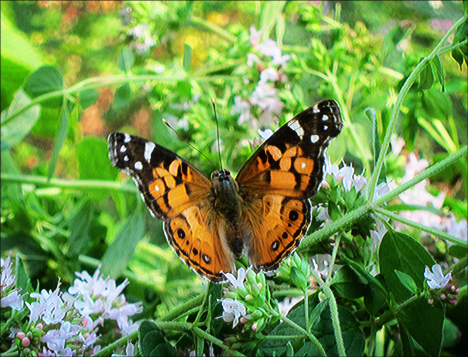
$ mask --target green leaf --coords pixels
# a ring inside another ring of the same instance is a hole
[[[34,105],[22,113],[5,123],[8,117],[27,105],[31,103],[31,99],[21,88],[16,94],[10,107],[1,114],[1,150],[7,150],[14,146],[18,143],[23,140],[25,136],[29,133],[39,118],[41,110],[40,105]]]
[[[464,58],[463,54],[460,50],[459,48],[454,48],[451,53],[452,57],[452,59],[453,57],[458,64],[459,64],[460,70],[462,70],[462,66],[465,59]]]
[[[413,279],[407,274],[397,270],[395,270],[395,272],[398,278],[403,285],[410,291],[415,295],[419,293],[419,291]]]
[[[294,285],[300,289],[304,291],[307,289],[307,279],[304,273],[299,269],[295,267],[291,267],[291,280]]]
[[[362,356],[365,346],[365,337],[359,322],[347,308],[338,305],[338,312],[340,324],[342,332],[344,346],[347,356]],[[327,356],[338,356],[338,350],[336,344],[336,339],[331,318],[328,299],[318,304],[315,309],[320,311],[318,318],[314,319],[310,331],[321,343],[326,352]],[[295,354],[298,356],[304,356],[306,351],[310,357],[319,355],[315,346],[310,340],[306,340],[303,347]]]
[[[450,245],[448,249],[448,254],[452,257],[459,259],[461,259],[467,256],[467,249],[458,245]]]
[[[432,68],[429,62],[426,65],[421,72],[419,76],[419,89],[425,90],[426,89],[430,89],[432,86],[434,80]]]
[[[192,49],[190,45],[186,44],[184,44],[184,48],[183,65],[184,69],[188,72],[189,72],[191,63],[192,53]]]
[[[73,256],[78,256],[79,254],[83,254],[87,251],[85,249],[90,239],[89,236],[92,214],[92,208],[89,202],[90,201],[86,201],[76,210],[70,220],[70,233],[68,253]]]
[[[452,114],[452,105],[450,97],[447,93],[444,93],[434,88],[422,92],[422,105],[427,114],[431,117],[437,119],[445,119]]]
[[[59,123],[58,130],[54,144],[51,161],[50,161],[48,169],[48,179],[51,179],[54,174],[59,154],[60,151],[67,136],[69,126],[68,121],[69,116],[68,107],[65,103],[62,107],[61,119]]]
[[[147,321],[143,321],[140,325],[138,332],[139,336],[141,356],[146,356],[180,356],[179,355],[172,345],[165,339],[162,331],[153,322]]]
[[[119,277],[130,261],[132,257],[137,244],[144,237],[145,223],[141,214],[135,213],[133,216],[125,220],[117,236],[105,253],[102,259],[102,271],[104,276],[109,276],[115,279]]]
[[[30,281],[29,277],[25,269],[23,261],[20,254],[18,252],[16,255],[16,266],[15,270],[16,276],[16,287],[22,289],[22,294],[24,294],[25,293],[27,288]]]
[[[404,273],[408,275],[412,278],[419,290],[423,290],[425,267],[434,265],[436,263],[432,257],[422,245],[410,236],[390,229],[383,237],[380,246],[379,251],[380,271],[385,279],[389,292],[392,292],[397,302],[400,303],[412,296],[412,293],[405,288],[395,272],[396,270]]]
[[[429,305],[425,297],[424,296],[403,308],[397,316],[398,321],[402,323],[402,325],[406,327],[411,335],[430,356],[439,356],[442,342],[444,320],[445,318],[445,308],[442,306],[433,306]]]
[[[445,77],[443,68],[439,55],[438,55],[432,60],[431,64],[432,63],[436,71],[438,80],[442,87],[442,92],[445,92],[445,84],[444,79]]]
[[[15,92],[22,86],[25,80],[33,70],[45,64],[38,46],[32,44],[26,34],[21,31],[10,21],[14,16],[5,15],[4,10],[7,5],[3,2],[1,8],[2,8],[0,24],[2,37],[1,42],[1,59],[0,63],[1,67],[1,74],[0,78],[1,84],[1,106],[2,110],[8,107],[11,103],[14,97]]]
[[[366,281],[360,276],[351,268],[349,266],[345,265],[337,271],[330,283],[334,288],[339,295],[347,299],[356,299],[364,295],[366,287]]]
[[[131,89],[130,85],[127,83],[118,88],[116,91],[114,98],[113,108],[116,110],[122,109],[126,107],[130,101],[131,97]]]
[[[400,280],[395,271],[397,270],[410,276],[413,280],[418,290],[423,290],[424,279],[424,271],[426,266],[430,267],[435,263],[432,257],[421,244],[408,235],[394,231],[390,229],[382,239],[379,251],[380,269],[381,273],[384,277],[388,289],[393,295],[397,303],[401,303],[409,298],[413,295]],[[422,297],[403,308],[397,316],[398,320],[407,328],[412,337],[423,347],[425,351],[431,355],[439,355],[442,338],[442,330],[445,311],[438,307],[428,305],[426,298]]]
[[[124,47],[120,55],[118,61],[118,68],[127,73],[128,72],[133,68],[135,62],[135,58],[133,53],[128,47]]]
[[[24,87],[25,92],[33,99],[42,95],[53,92],[63,90],[64,88],[64,83],[62,75],[54,66],[44,66],[41,67],[31,74]],[[61,106],[63,101],[63,95],[46,100],[41,103],[44,106],[53,108]]]
[[[410,334],[409,334],[407,329],[400,323],[398,325],[399,328],[401,341],[403,349],[403,356],[408,356],[410,357],[415,356],[413,339],[412,339]]]
[[[108,145],[105,139],[90,136],[85,138],[78,144],[77,151],[80,169],[80,179],[88,179],[93,180],[97,179],[106,180],[113,180],[116,176],[113,168],[108,157]]]
[[[278,17],[281,16],[286,1],[270,1],[262,3],[263,5],[260,16],[260,30],[262,30],[262,39],[268,38],[273,27],[276,22]]]
[[[379,289],[374,286],[374,284],[368,284],[365,293],[364,298],[364,302],[365,306],[368,311],[372,316],[376,316],[381,309],[387,305],[385,297]],[[379,274],[375,277],[380,283],[384,283],[383,275]]]
[[[379,135],[378,126],[376,118],[376,112],[374,108],[368,107],[365,111],[366,116],[371,120],[372,126],[372,142],[373,156],[372,171],[373,171],[377,162],[378,158],[380,154],[380,147],[381,147]],[[382,167],[378,180],[378,184],[386,181],[385,163]]]
[[[87,89],[79,93],[79,102],[80,104],[82,109],[84,110],[94,104],[99,97],[100,96],[99,92],[95,89]]]

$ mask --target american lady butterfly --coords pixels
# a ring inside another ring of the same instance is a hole
[[[224,273],[235,273],[234,257],[239,258],[243,252],[249,259],[255,270],[272,270],[297,247],[302,237],[306,234],[310,221],[310,206],[309,198],[315,195],[323,177],[324,151],[331,140],[339,134],[342,128],[342,121],[339,107],[334,100],[326,100],[308,108],[279,129],[259,147],[242,168],[235,179],[227,169],[213,172],[210,180],[191,164],[171,151],[145,139],[123,133],[113,133],[108,136],[109,156],[113,165],[132,177],[152,215],[162,220],[165,234],[170,246],[187,265],[201,275],[215,282],[226,281]]]

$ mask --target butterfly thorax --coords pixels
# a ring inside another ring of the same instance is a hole
[[[213,172],[211,177],[212,179],[212,190],[214,198],[214,205],[220,214],[227,216],[233,216],[234,219],[240,217],[241,211],[241,198],[239,195],[239,188],[237,182],[233,178],[227,169],[221,169],[223,170]]]
[[[237,183],[233,178],[228,170],[224,169],[212,173],[212,183],[213,205],[216,210],[223,218],[220,228],[220,235],[227,243],[233,254],[238,257],[241,255],[244,243],[243,233],[239,224],[241,217],[242,211],[241,209],[242,199],[239,194],[239,187]]]

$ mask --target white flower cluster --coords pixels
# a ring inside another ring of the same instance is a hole
[[[23,325],[22,329],[15,327],[10,328],[11,332],[9,338],[20,340],[22,345],[31,352],[39,353],[45,356],[58,356],[91,355],[98,352],[102,347],[96,344],[98,337],[98,325],[104,325],[105,320],[115,320],[120,330],[120,335],[127,335],[137,330],[139,324],[131,321],[129,317],[142,310],[139,304],[128,304],[122,292],[128,281],[126,280],[117,287],[114,279],[100,277],[100,269],[98,268],[92,277],[85,271],[76,274],[80,279],[75,280],[74,285],[70,287],[68,293],[62,293],[59,288],[60,281],[55,291],[44,289],[40,292],[31,293],[28,297],[37,300],[26,304],[29,311],[29,325]],[[15,278],[11,271],[10,262],[10,256],[4,261],[2,260],[2,295],[4,283],[14,284]],[[18,310],[23,308],[23,297],[15,304],[6,304],[2,298],[2,307],[9,306]],[[129,343],[126,353],[133,350]],[[12,299],[9,294],[6,302]]]
[[[136,52],[139,54],[147,53],[150,49],[150,48],[156,44],[154,40],[152,39],[149,26],[148,24],[139,24],[128,30],[128,34],[133,36],[134,40],[132,41],[131,46],[135,47]]]
[[[325,156],[325,175],[332,175],[337,182],[341,182],[344,190],[349,192],[353,187],[358,194],[362,190],[364,194],[369,186],[366,186],[368,181],[366,177],[362,175],[356,175],[353,167],[344,165],[341,169],[336,165],[331,164],[330,158],[327,153]],[[383,236],[387,231],[386,227],[379,219],[374,217],[376,222],[376,228],[370,232],[372,241],[372,246],[375,250]],[[374,192],[373,200],[376,200],[390,191],[390,185],[384,182],[377,186]],[[328,213],[328,209],[323,206],[320,212],[319,211],[318,219],[328,222],[332,222]],[[322,185],[326,187],[328,186],[328,181],[322,181]]]
[[[258,123],[253,121],[256,125],[260,124],[260,127],[268,127],[271,122],[281,114],[283,104],[279,98],[277,92],[272,83],[281,80],[285,80],[285,76],[279,73],[276,68],[267,65],[280,66],[284,66],[291,56],[287,55],[282,55],[281,51],[276,42],[270,39],[266,39],[260,43],[261,31],[257,31],[253,25],[250,29],[250,43],[258,53],[266,57],[271,57],[270,61],[260,74],[260,79],[254,91],[248,101],[239,96],[235,97],[235,104],[231,110],[231,114],[240,114],[238,121],[239,125],[253,118],[250,112],[251,106],[256,106],[262,111]],[[250,68],[256,63],[260,63],[265,64],[255,53],[247,53],[247,64]]]
[[[16,280],[16,276],[12,274],[11,262],[10,261],[10,255],[5,260],[1,259],[1,307],[10,307],[15,310],[22,310],[24,305],[23,299],[22,295],[18,294],[21,289],[15,288]]]

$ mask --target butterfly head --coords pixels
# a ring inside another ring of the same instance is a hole
[[[240,201],[239,193],[239,189],[238,185],[236,181],[231,175],[230,171],[226,169],[223,169],[218,171],[213,172],[211,176],[212,182],[212,191],[215,198],[215,205],[219,210],[223,212],[232,211],[236,211],[240,210],[239,199]]]

